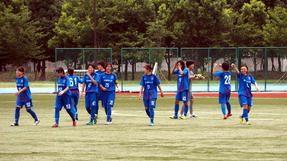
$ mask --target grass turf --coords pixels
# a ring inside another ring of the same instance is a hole
[[[41,121],[38,126],[32,126],[33,120],[31,116],[22,108],[21,113],[19,127],[12,127],[8,126],[13,122],[15,97],[14,95],[0,95],[1,106],[0,125],[1,130],[0,147],[0,160],[285,160],[287,156],[287,138],[286,133],[287,129],[286,122],[287,111],[286,106],[286,98],[254,98],[254,106],[251,111],[249,117],[252,125],[247,125],[239,124],[238,116],[241,114],[242,110],[238,105],[237,98],[233,97],[231,99],[233,110],[233,116],[223,121],[220,108],[217,102],[217,97],[196,97],[194,105],[195,113],[200,116],[197,118],[189,118],[185,120],[173,120],[168,118],[173,114],[173,101],[174,97],[166,97],[158,99],[155,111],[155,126],[149,128],[149,119],[144,112],[142,100],[138,100],[136,96],[117,96],[115,104],[112,125],[104,125],[105,119],[104,109],[100,108],[98,124],[94,125],[84,125],[89,120],[87,112],[84,109],[84,98],[80,99],[79,107],[79,119],[77,127],[72,127],[72,122],[65,110],[61,110],[60,125],[57,129],[51,127],[54,123],[54,101],[55,95],[33,95],[34,110],[37,114]]]

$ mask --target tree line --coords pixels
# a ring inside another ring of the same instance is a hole
[[[33,61],[35,70],[38,66],[42,66],[38,70],[42,72],[41,79],[45,80],[45,60],[54,61],[54,48],[65,48],[74,47],[89,48],[93,47],[102,48],[113,48],[113,59],[116,63],[120,63],[120,49],[124,47],[175,47],[179,48],[186,47],[256,47],[273,46],[282,47],[287,46],[287,2],[283,0],[165,0],[52,0],[0,0],[0,71],[5,71],[6,64],[11,64],[18,66],[28,61]],[[94,24],[96,31],[94,35]]]

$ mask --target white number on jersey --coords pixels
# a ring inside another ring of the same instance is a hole
[[[230,84],[231,82],[231,75],[225,75],[224,77],[225,81],[224,84]]]
[[[105,83],[105,88],[109,88],[109,83]]]

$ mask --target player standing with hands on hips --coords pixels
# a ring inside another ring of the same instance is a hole
[[[17,97],[15,111],[15,122],[10,125],[13,126],[19,126],[20,111],[24,104],[26,108],[26,110],[27,112],[31,114],[31,115],[34,119],[34,124],[32,125],[38,125],[38,124],[40,121],[37,117],[36,113],[31,109],[33,106],[31,92],[29,86],[28,79],[24,74],[24,68],[20,67],[21,68],[17,68],[16,73],[16,82],[17,90],[18,90],[15,94]]]
[[[234,63],[230,65],[233,67],[237,74],[239,85],[238,94],[240,106],[243,107],[243,114],[239,117],[240,119],[240,123],[244,123],[244,121],[243,119],[244,117],[247,125],[251,125],[250,121],[249,120],[248,115],[250,111],[252,106],[253,106],[252,102],[252,98],[253,96],[251,90],[251,84],[254,84],[256,90],[258,91],[258,87],[256,82],[252,75],[248,73],[248,69],[247,65],[242,65],[240,68],[240,72]]]
[[[118,78],[116,74],[112,72],[113,67],[111,63],[106,63],[105,66],[105,73],[101,74],[99,81],[99,85],[103,92],[102,95],[102,105],[105,109],[106,114],[107,116],[105,125],[109,125],[112,124],[112,107],[114,106],[115,96],[115,88],[116,86],[119,93],[120,91],[118,83]]]
[[[182,101],[184,104],[184,116],[181,116],[181,119],[186,119],[186,116],[188,111],[188,107],[189,89],[189,83],[188,76],[189,76],[188,72],[188,68],[185,68],[185,65],[183,61],[181,60],[177,62],[176,62],[173,69],[172,68],[171,74],[177,74],[177,92],[175,97],[174,114],[174,115],[169,118],[173,119],[177,119],[178,117],[179,106],[179,102]]]
[[[60,112],[62,108],[63,105],[67,112],[70,116],[73,122],[73,126],[76,126],[76,122],[74,110],[72,105],[71,104],[71,90],[70,92],[71,85],[68,77],[66,76],[65,75],[64,70],[62,67],[58,67],[56,71],[58,76],[58,91],[56,96],[55,107],[55,124],[51,127],[57,127],[59,126]]]
[[[161,95],[161,97],[164,97],[160,84],[160,82],[157,76],[151,73],[152,67],[149,65],[145,65],[144,68],[144,74],[141,79],[140,84],[141,85],[140,90],[139,97],[137,98],[141,99],[142,95],[142,91],[144,88],[143,96],[143,100],[145,108],[146,113],[149,117],[150,118],[150,122],[149,126],[153,126],[154,124],[154,108],[156,108],[156,102],[158,93],[157,88],[157,86],[160,91]]]
[[[228,63],[224,63],[220,64],[219,65],[222,69],[222,71],[220,71],[216,72],[216,68],[218,65],[218,64],[215,63],[213,67],[213,75],[216,77],[220,77],[219,95],[219,104],[221,104],[221,110],[223,115],[223,119],[227,119],[228,117],[232,116],[231,109],[230,99],[231,89],[231,73],[229,70],[229,65]],[[226,112],[226,106],[227,108],[227,115]]]

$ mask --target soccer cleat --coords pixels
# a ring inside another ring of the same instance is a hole
[[[58,124],[54,124],[54,125],[51,126],[53,127],[58,127],[59,125]]]
[[[111,123],[110,122],[106,122],[105,125],[110,125]]]
[[[240,123],[243,124],[244,122],[243,116],[242,118],[240,115],[239,120],[240,118]]]
[[[10,124],[10,126],[19,126],[19,124],[17,123],[14,123]]]
[[[149,126],[154,126],[154,123],[150,123]]]
[[[34,122],[35,123],[31,125],[37,126],[40,122],[40,120],[38,120]]]
[[[110,122],[111,125],[112,123],[112,117],[109,122]]]
[[[245,123],[247,124],[245,125],[251,125],[251,122],[249,121]]]
[[[227,119],[229,117],[226,115],[224,115],[223,119]]]
[[[228,113],[230,114],[227,114],[227,118],[228,117],[232,116],[232,113]]]
[[[186,119],[188,117],[184,116],[179,117],[182,119]]]
[[[86,123],[86,125],[93,125],[95,123],[91,122],[87,122],[89,123]]]
[[[189,118],[193,118],[194,117],[195,118],[199,116],[195,114],[193,114],[189,116],[191,117]]]
[[[73,126],[76,126],[76,121],[73,121]]]
[[[170,116],[170,119],[178,119],[178,117],[176,116]]]

